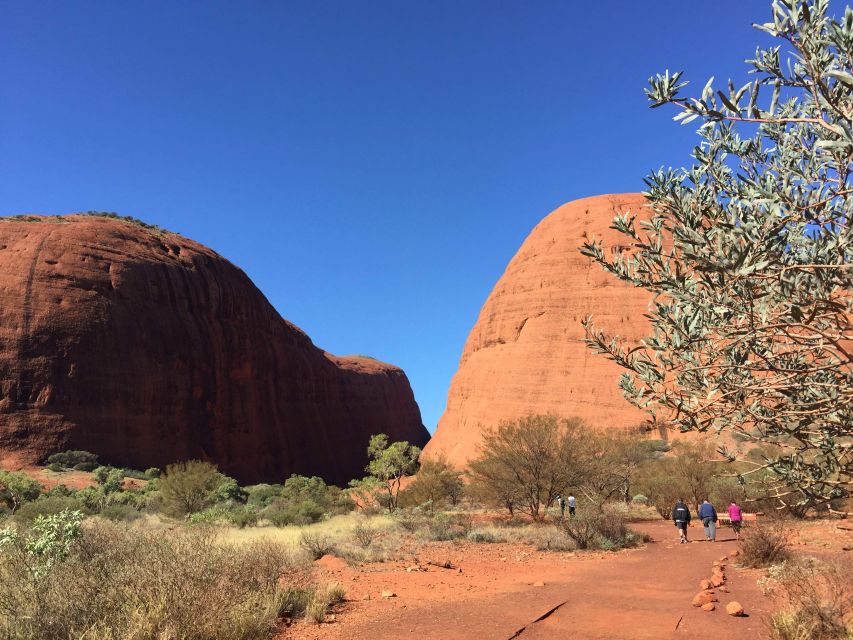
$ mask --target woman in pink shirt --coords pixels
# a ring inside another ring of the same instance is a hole
[[[739,534],[742,523],[742,512],[740,507],[733,501],[728,508],[728,513],[732,527],[736,534],[736,538],[739,539]]]

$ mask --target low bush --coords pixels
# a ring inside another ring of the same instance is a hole
[[[98,515],[102,517],[117,522],[122,521],[127,522],[131,522],[140,518],[141,514],[138,510],[131,506],[126,504],[109,504]]]
[[[427,520],[426,533],[427,539],[434,541],[446,541],[453,540],[467,536],[472,529],[472,520],[469,514],[461,513],[452,514],[450,513],[437,513],[432,518]]]
[[[268,640],[276,631],[279,617],[301,615],[315,590],[309,568],[296,561],[285,546],[269,543],[234,546],[217,543],[207,529],[178,530],[165,537],[161,532],[143,532],[100,520],[87,523],[83,528],[67,513],[55,516],[57,527],[30,535],[25,532],[0,535],[7,542],[0,544],[0,637],[9,640],[32,640],[36,638],[91,638],[107,639],[180,638],[188,640]],[[43,560],[45,544],[28,544],[30,540],[59,540],[61,544],[49,543],[51,563]]]
[[[356,543],[364,549],[369,548],[380,533],[378,529],[360,522],[353,530],[353,537]]]
[[[758,568],[770,566],[784,561],[790,558],[790,543],[788,534],[782,522],[774,522],[767,524],[759,524],[746,530],[746,535],[742,536],[740,542],[741,551],[740,564],[746,567]]]
[[[853,563],[848,559],[840,559],[830,563],[813,559],[784,562],[772,583],[771,592],[781,596],[789,606],[788,610],[773,613],[768,621],[771,640],[846,640],[853,637],[853,585],[850,580],[853,570]]]
[[[575,517],[565,519],[561,523],[564,533],[581,549],[589,549],[616,550],[637,545],[642,538],[627,526],[627,513],[623,505],[607,505],[601,510],[586,510]]]
[[[330,608],[344,601],[345,597],[345,591],[343,587],[340,583],[330,583],[325,590],[315,592],[307,605],[306,616],[312,621],[317,624],[322,623]]]
[[[335,548],[334,541],[328,536],[319,532],[305,531],[300,535],[299,546],[309,553],[310,556],[315,560],[334,552]]]
[[[483,528],[481,529],[475,529],[469,532],[466,537],[470,541],[476,543],[485,543],[489,544],[506,542],[507,540],[505,535],[501,530],[494,528]]]
[[[72,511],[78,510],[86,514],[91,511],[77,499],[70,496],[51,496],[45,495],[34,501],[27,503],[17,510],[16,515],[16,520],[23,524],[28,524],[34,521],[40,516],[50,516],[55,515],[67,510]]]
[[[48,466],[51,470],[56,470],[54,467],[58,465],[60,468],[75,469],[88,472],[94,470],[98,462],[98,456],[90,452],[79,450],[67,450],[67,451],[50,455],[47,460]]]

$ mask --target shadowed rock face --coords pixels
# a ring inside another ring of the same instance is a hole
[[[21,464],[41,462],[52,453],[72,448],[97,452],[105,462],[142,469],[194,458],[209,460],[244,483],[283,481],[290,473],[316,474],[338,484],[363,475],[369,436],[380,432],[421,445],[429,438],[403,370],[368,358],[332,356],[317,348],[303,332],[282,318],[242,271],[210,249],[174,234],[160,234],[127,222],[88,216],[69,216],[32,222],[0,220],[0,456]]]
[[[591,313],[599,326],[610,332],[633,339],[646,335],[649,327],[643,316],[650,300],[648,294],[621,282],[578,252],[587,236],[602,237],[609,248],[625,241],[622,235],[608,228],[615,214],[628,209],[638,213],[646,202],[638,193],[587,198],[563,205],[540,222],[527,238],[486,301],[464,347],[460,365],[450,387],[446,409],[423,456],[427,459],[443,454],[458,467],[477,455],[483,430],[526,415],[552,413],[562,417],[578,416],[599,428],[625,428],[641,425],[646,415],[626,401],[617,385],[621,369],[609,360],[590,351],[583,342],[584,331],[579,322]]]

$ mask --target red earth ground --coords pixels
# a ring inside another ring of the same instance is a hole
[[[691,528],[691,544],[678,545],[673,525],[667,522],[644,522],[633,526],[653,538],[641,548],[614,553],[600,552],[569,553],[545,552],[515,544],[427,543],[416,561],[379,563],[352,568],[339,558],[326,557],[317,562],[319,579],[343,583],[347,599],[322,626],[302,621],[281,632],[277,640],[362,640],[411,638],[445,640],[537,639],[622,640],[697,638],[723,638],[727,640],[753,640],[766,636],[765,618],[774,607],[756,583],[764,572],[736,568],[732,557],[725,561],[728,593],[716,591],[716,609],[708,613],[691,605],[692,598],[700,591],[699,582],[710,577],[712,564],[738,548],[730,529],[720,530],[716,544],[704,542],[700,526]],[[799,525],[794,539],[805,542],[800,550],[837,553],[853,542],[853,535],[837,528],[834,522],[815,526]],[[733,600],[740,602],[748,616],[737,618],[726,615],[725,605]],[[437,567],[449,559],[453,569]],[[393,592],[395,597],[382,597],[383,590]]]

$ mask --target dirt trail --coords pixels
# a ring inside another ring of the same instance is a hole
[[[701,637],[721,637],[730,640],[755,640],[766,635],[763,621],[770,603],[756,586],[757,572],[727,568],[727,593],[716,593],[720,600],[715,611],[707,613],[690,605],[700,580],[710,577],[712,562],[737,547],[728,529],[721,531],[716,543],[697,542],[702,538],[702,527],[690,528],[694,543],[679,545],[671,523],[658,522],[633,525],[654,538],[641,549],[605,554],[529,554],[513,558],[496,556],[507,551],[496,545],[477,545],[457,552],[459,569],[407,573],[403,567],[387,567],[361,574],[340,564],[330,576],[343,582],[352,600],[332,624],[318,626],[297,625],[281,637],[365,640],[411,638],[443,640],[539,640],[560,638],[629,640]],[[746,610],[748,617],[734,618],[725,613],[725,603],[736,599]],[[395,598],[379,598],[381,589],[393,589]]]

